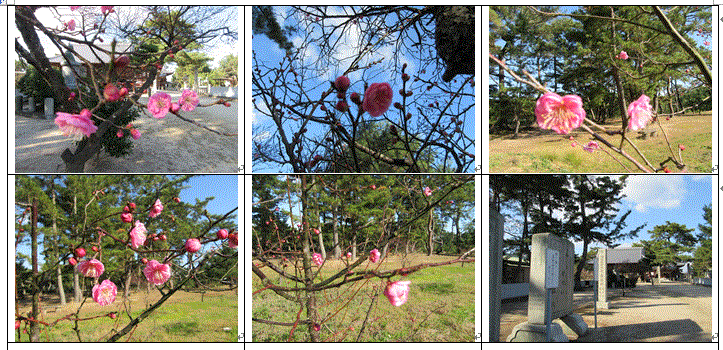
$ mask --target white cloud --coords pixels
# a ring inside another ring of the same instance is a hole
[[[625,200],[631,203],[632,207],[637,211],[643,213],[650,209],[669,209],[679,207],[686,192],[683,177],[679,176],[638,175],[628,177],[626,188],[622,191],[626,196]]]

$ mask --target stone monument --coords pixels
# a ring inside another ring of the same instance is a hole
[[[570,241],[549,233],[540,233],[532,236],[529,297],[528,302],[528,321],[515,326],[507,341],[512,342],[545,342],[548,338],[554,342],[567,342],[568,338],[564,334],[562,328],[559,324],[552,322],[549,328],[549,335],[545,322],[545,310],[549,309],[551,321],[558,318],[580,337],[587,332],[587,325],[579,315],[573,313],[574,269],[574,245]],[[548,305],[546,286],[550,283],[546,279],[557,277],[556,287],[552,292]],[[547,256],[557,259],[551,262]],[[551,255],[547,251],[557,251]]]
[[[596,256],[597,260],[597,271],[594,272],[597,274],[597,285],[598,293],[597,308],[605,309],[609,309],[609,304],[607,301],[607,249],[601,249],[603,248],[597,250]]]

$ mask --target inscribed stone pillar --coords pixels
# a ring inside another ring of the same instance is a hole
[[[490,269],[489,278],[489,342],[498,342],[500,335],[501,291],[503,254],[502,247],[504,227],[504,218],[500,213],[491,210],[489,214],[490,227],[489,248],[490,255],[489,258],[489,265]]]
[[[607,249],[598,249],[596,258],[598,259],[597,264],[597,271],[596,271],[598,283],[597,287],[598,291],[598,296],[597,307],[603,309],[609,309],[609,304],[607,301]]]

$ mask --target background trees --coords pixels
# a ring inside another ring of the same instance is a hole
[[[171,177],[154,175],[116,176],[16,176],[15,232],[16,240],[16,319],[22,320],[28,319],[32,335],[39,325],[37,309],[29,315],[20,315],[19,301],[38,297],[40,293],[59,296],[61,305],[70,301],[65,292],[72,290],[72,302],[79,306],[73,316],[78,318],[81,302],[90,296],[92,285],[89,279],[80,276],[71,259],[79,262],[81,258],[76,249],[83,248],[88,257],[94,256],[106,266],[102,278],[112,280],[118,287],[118,302],[114,310],[122,310],[120,299],[129,297],[133,293],[146,292],[156,288],[147,283],[142,271],[145,264],[142,259],[164,261],[166,257],[175,254],[169,260],[173,274],[167,285],[159,286],[165,297],[143,311],[149,312],[158,307],[175,291],[230,290],[237,288],[237,252],[216,238],[216,231],[223,227],[235,234],[237,225],[233,208],[224,214],[210,213],[205,209],[212,197],[196,199],[195,204],[176,200],[192,176],[177,176]],[[132,202],[138,206],[133,219],[142,221],[148,230],[146,245],[132,250],[126,242],[130,223],[123,223],[119,217],[125,206]],[[192,237],[213,237],[215,243],[204,241],[205,249],[197,256],[182,254],[185,241]],[[150,207],[158,199],[162,199],[164,207],[161,215],[149,220],[146,209]],[[129,331],[133,325],[143,320],[136,314],[128,314],[127,320],[131,326],[113,333],[111,339],[116,339]],[[37,226],[30,219],[32,203],[37,203]],[[36,254],[31,253],[30,240],[35,241]]]
[[[327,258],[337,258],[349,252],[355,259],[359,251],[365,253],[377,247],[383,254],[421,252],[428,254],[456,254],[464,252],[474,247],[474,190],[473,183],[456,176],[407,176],[399,177],[374,175],[319,176],[315,186],[307,190],[308,202],[306,209],[310,214],[302,221],[320,232],[313,237],[315,247]],[[297,235],[302,224],[298,217],[300,198],[292,192],[289,196],[286,186],[298,191],[300,184],[291,177],[279,177],[271,175],[253,176],[253,194],[254,198],[253,219],[254,230],[253,249],[255,253],[273,251],[281,239]],[[431,202],[421,192],[427,187],[443,198]],[[379,247],[380,235],[393,235],[397,238]],[[447,187],[461,181],[467,182],[462,186],[451,191]],[[403,230],[399,231],[400,223],[405,223]]]
[[[491,6],[490,53],[520,75],[525,70],[553,91],[575,94],[582,96],[588,118],[600,124],[612,119],[624,121],[627,105],[643,93],[651,97],[654,108],[662,115],[674,115],[690,109],[709,110],[711,105],[710,67],[711,7],[695,6],[660,7],[659,9],[681,36],[676,36],[654,7],[636,6],[522,7]],[[525,127],[534,123],[534,102],[540,93],[506,76],[500,66],[491,61],[490,70],[490,126],[493,133],[518,132],[520,126]],[[630,58],[626,60],[615,58],[622,51],[626,51]]]
[[[458,7],[456,20],[449,20],[445,7],[373,6],[351,7],[309,7],[273,8],[261,6],[253,9],[254,46],[252,75],[255,118],[253,152],[254,166],[261,169],[301,172],[469,172],[474,166],[474,79],[468,70],[460,68],[448,84],[440,79],[447,68],[466,65],[475,58],[464,46],[474,42],[474,31],[468,33],[462,26],[474,25],[474,10],[470,7]],[[348,76],[351,81],[349,93],[358,93],[362,99],[367,86],[372,83],[388,82],[392,87],[394,106],[377,119],[365,114],[361,108],[331,87],[330,82],[343,75]],[[434,40],[451,32],[463,36],[454,40]],[[447,51],[456,52],[455,60],[442,61]],[[348,108],[334,109],[338,101],[346,101]]]
[[[254,175],[252,243],[254,282],[254,323],[266,330],[270,325],[281,329],[281,336],[290,341],[297,339],[294,334],[303,328],[309,335],[301,337],[307,341],[330,341],[352,337],[380,340],[380,331],[385,329],[386,322],[377,322],[383,314],[397,324],[400,310],[416,329],[433,312],[427,309],[438,300],[417,300],[414,309],[387,310],[377,302],[385,288],[399,278],[417,281],[419,288],[433,288],[443,294],[460,292],[450,284],[435,283],[431,286],[423,284],[423,270],[458,264],[456,272],[470,278],[470,265],[465,263],[474,261],[473,176],[451,175],[447,176],[329,175]],[[379,250],[379,260],[370,258],[371,250]],[[428,256],[421,258],[410,253],[422,252]],[[454,255],[449,257],[429,256],[435,254]],[[415,336],[414,328],[404,336]],[[464,300],[472,290],[462,292]],[[470,285],[466,284],[460,288],[466,290]],[[279,333],[272,332],[275,340]]]
[[[178,6],[115,7],[105,11],[93,6],[70,9],[65,7],[22,6],[15,9],[15,23],[21,36],[15,39],[15,51],[20,58],[32,66],[49,87],[59,111],[73,114],[85,108],[92,111],[98,131],[80,141],[75,151],[67,150],[61,155],[69,172],[82,172],[85,162],[103,149],[115,156],[127,154],[132,146],[128,131],[121,137],[116,137],[117,133],[138,117],[143,108],[139,107],[138,100],[145,91],[150,89],[167,58],[182,50],[192,50],[203,45],[210,45],[237,40],[235,7]],[[79,63],[78,67],[71,67],[67,77],[58,74],[52,67],[47,54],[49,47],[42,46],[46,39],[50,41],[52,47]],[[127,97],[113,103],[102,99],[104,88],[108,84],[129,89]],[[72,17],[77,24],[73,30],[65,24],[60,30],[40,21],[37,15],[38,11],[50,14],[63,24]],[[131,59],[127,66],[113,63],[122,55],[126,55]],[[101,62],[92,63],[77,51],[88,51],[90,55]],[[65,79],[75,78],[78,87],[66,86]],[[130,45],[127,50],[121,50],[119,41]]]

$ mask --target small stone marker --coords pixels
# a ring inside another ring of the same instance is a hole
[[[44,114],[46,119],[53,118],[54,114],[54,99],[52,98],[45,98],[44,103]]]
[[[530,291],[528,301],[528,321],[515,326],[507,340],[511,342],[546,342],[545,310],[546,306],[546,286],[557,286],[551,296],[549,308],[552,320],[559,318],[572,330],[580,336],[587,332],[587,326],[580,316],[573,313],[574,269],[574,245],[570,241],[549,233],[540,233],[532,236],[530,275]],[[552,322],[549,337],[554,342],[567,342],[568,338],[564,335],[561,325]],[[558,281],[553,281],[556,276]]]

